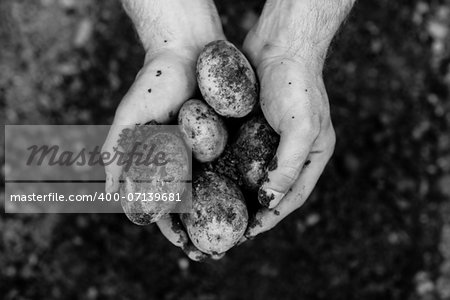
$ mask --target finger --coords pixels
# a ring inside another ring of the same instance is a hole
[[[117,146],[122,131],[126,128],[133,128],[135,124],[144,124],[149,121],[153,120],[161,123],[165,123],[175,117],[181,105],[192,95],[195,90],[195,74],[194,63],[176,55],[167,54],[165,55],[160,55],[146,64],[137,76],[135,81],[123,99],[116,112],[113,123],[102,149],[103,152],[107,152],[114,156],[115,149],[124,150]],[[122,167],[115,162],[105,166],[106,180],[105,190],[108,192],[114,192],[118,191],[119,185],[119,179]]]
[[[272,208],[278,204],[298,178],[299,175],[320,129],[318,118],[306,116],[300,120],[296,120],[294,116],[300,117],[304,113],[299,109],[296,114],[294,108],[291,113],[294,118],[287,116],[288,120],[283,121],[283,129],[281,132],[280,142],[275,156],[270,164],[269,163],[267,178],[259,190],[258,197],[260,203],[265,207]]]
[[[126,125],[117,125],[116,122],[120,122],[115,119],[114,123],[110,128],[108,135],[102,148],[102,153],[110,153],[111,157],[113,157],[115,152],[118,151],[124,152],[124,150],[119,146],[118,142],[120,137],[120,133],[126,128],[131,128],[135,125],[124,126]],[[105,180],[105,193],[111,193],[118,192],[119,188],[119,181],[122,169],[122,167],[115,162],[110,162],[112,163],[105,164],[106,182]]]
[[[265,41],[260,39],[256,34],[256,31],[257,27],[255,24],[255,26],[251,28],[249,32],[247,34],[243,43],[243,51],[253,66],[257,66],[258,65],[257,61],[258,57],[258,55],[261,51],[264,45]]]
[[[245,237],[239,242],[241,243],[256,236],[261,233],[269,230],[279,223],[283,219],[292,212],[302,206],[313,190],[329,159],[330,158],[334,148],[334,131],[330,141],[331,145],[325,150],[321,152],[315,152],[311,153],[307,160],[311,162],[305,166],[298,179],[291,191],[289,191],[280,203],[273,209],[264,208],[258,212],[249,225]]]
[[[197,249],[192,243],[188,243],[185,247],[182,248],[185,253],[188,257],[190,259],[194,261],[201,262],[210,257],[206,254]]]
[[[161,232],[171,243],[177,247],[181,248],[190,259],[194,261],[201,261],[209,257],[208,255],[202,252],[195,247],[190,241],[187,234],[182,225],[179,219],[176,215],[172,215],[168,214],[163,217],[158,221],[156,223],[159,228]]]
[[[225,255],[227,253],[222,253],[220,254],[215,254],[211,255],[211,258],[214,260],[218,260],[222,259]]]
[[[189,242],[188,236],[183,227],[180,221],[175,217],[169,214],[167,214],[157,221],[156,223],[159,228],[161,232],[171,243],[177,247],[182,248]]]

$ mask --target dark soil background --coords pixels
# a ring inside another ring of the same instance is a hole
[[[359,1],[333,43],[325,69],[325,78],[338,140],[335,153],[313,194],[304,206],[271,231],[230,251],[221,261],[201,263],[189,262],[182,252],[164,239],[155,226],[141,227],[131,224],[124,215],[28,215],[0,214],[0,299],[387,299],[450,299],[450,1]],[[110,124],[116,107],[133,80],[143,60],[143,52],[131,25],[118,1],[56,0],[1,0],[0,5],[0,112],[5,124]],[[232,42],[240,45],[247,31],[256,20],[263,4],[263,0],[241,1],[222,0],[217,3],[227,35]]]

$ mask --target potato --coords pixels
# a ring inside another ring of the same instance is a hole
[[[265,176],[270,163],[274,157],[279,141],[279,136],[271,127],[262,115],[252,118],[241,126],[237,139],[233,147],[234,154],[237,159],[237,166],[243,178],[243,183],[246,188],[250,190],[255,190],[260,187]]]
[[[182,195],[186,189],[186,183],[183,182],[189,177],[189,159],[187,151],[181,137],[169,132],[152,132],[152,128],[148,126],[138,126],[133,131],[122,135],[120,144],[123,146],[127,153],[130,153],[130,148],[137,144],[136,153],[143,153],[144,160],[149,154],[150,160],[156,159],[159,152],[165,154],[164,161],[160,155],[157,160],[160,165],[153,163],[149,165],[132,163],[129,169],[124,168],[121,177],[120,191],[122,208],[129,219],[134,223],[138,225],[146,225],[154,222],[158,220],[165,214],[171,212],[176,205],[180,203],[175,201],[142,201],[145,193],[146,200],[150,200],[150,193],[156,194],[171,193]],[[151,156],[149,148],[155,146]],[[135,201],[138,199],[136,193],[140,194],[139,201]],[[136,158],[132,161],[136,162]],[[165,160],[166,164],[162,164]]]
[[[185,141],[192,149],[193,156],[200,162],[209,162],[214,160],[221,155],[227,142],[228,134],[223,121],[220,116],[217,115],[214,110],[202,101],[193,99],[184,103],[179,112],[178,119],[180,130]]]
[[[227,41],[219,40],[210,43],[205,46],[198,58],[196,71],[198,84],[201,92],[206,102],[219,114],[226,117],[232,117],[236,118],[243,117],[250,113],[257,101],[258,91],[256,76],[250,64],[246,58],[234,45]]]
[[[181,219],[193,244],[200,250],[208,254],[218,254],[226,252],[238,242],[245,232],[248,222],[248,214],[246,206],[244,202],[244,198],[238,186],[225,177],[210,171],[202,171],[194,177],[193,186],[193,213],[181,215]]]

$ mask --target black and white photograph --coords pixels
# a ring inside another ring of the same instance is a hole
[[[3,120],[1,158],[0,273],[0,300],[108,299],[131,300],[325,299],[330,300],[450,300],[450,0],[97,0],[0,0],[0,115]]]

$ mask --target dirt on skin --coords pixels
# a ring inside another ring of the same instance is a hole
[[[162,125],[155,120],[151,120],[143,125],[138,123],[134,128],[127,128],[123,129],[119,136],[118,145],[127,153],[135,143],[135,141],[141,141],[145,140],[150,136],[155,133],[155,128],[157,127],[151,126],[145,126],[148,125]]]
[[[274,195],[272,194],[269,195],[265,190],[261,189],[258,192],[258,199],[259,203],[265,207],[269,207],[270,202],[274,199]]]
[[[262,227],[262,222],[260,218],[256,215],[251,218],[249,223],[248,226],[247,231],[248,233],[250,228],[251,229],[258,227]],[[246,233],[246,238],[250,239],[254,237],[252,237],[247,234]]]

